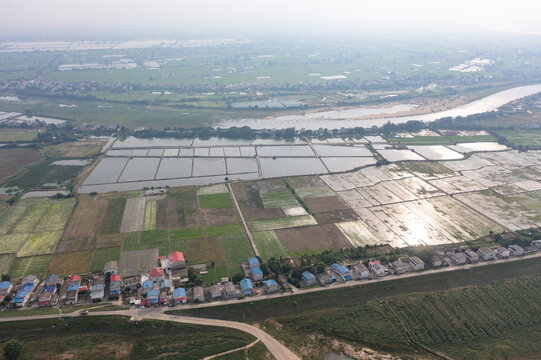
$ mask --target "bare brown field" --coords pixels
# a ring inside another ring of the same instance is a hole
[[[336,195],[337,196],[332,196],[313,198],[305,198],[304,201],[308,207],[314,214],[332,211],[347,210],[351,210],[349,206],[345,203],[343,199]]]
[[[25,166],[41,159],[42,157],[39,151],[35,149],[27,148],[12,148],[8,149],[0,149],[0,181],[4,180],[16,174],[19,169]]]
[[[207,209],[201,210],[202,215],[207,226],[215,226],[231,224],[240,222],[240,219],[236,212],[235,208],[221,208],[219,209]]]
[[[96,236],[96,248],[103,248],[121,246],[123,243],[123,235],[121,234],[100,234]]]
[[[315,214],[313,216],[316,220],[318,224],[330,224],[342,222],[347,221],[351,221],[360,219],[359,215],[352,209],[344,210],[333,211]]]
[[[205,263],[211,261],[211,257],[210,253],[211,251],[209,247],[209,243],[208,239],[204,238],[202,239],[189,239],[185,240],[185,251],[186,257],[190,262],[192,264]]]
[[[202,222],[197,203],[196,189],[183,190],[185,191],[173,192],[167,194],[166,199],[157,201],[156,225],[157,229],[176,229],[200,227]],[[165,210],[165,218],[163,215]]]
[[[60,240],[55,249],[55,253],[64,253],[78,251],[82,250],[95,249],[95,239],[92,237],[78,237],[73,239],[67,240]]]
[[[81,157],[87,157],[93,155],[97,153],[102,149],[103,143],[98,141],[76,141],[72,142],[68,142],[57,145],[47,146],[44,150],[47,155],[51,157],[64,157],[68,158]]]
[[[279,218],[287,216],[281,208],[264,208],[258,189],[251,183],[236,183],[232,184],[232,188],[239,205],[244,216],[248,220],[257,220],[271,218]]]
[[[212,261],[214,261],[216,267],[224,267],[227,265],[226,264],[221,244],[218,238],[219,237],[209,237],[208,240],[210,251],[210,257]]]
[[[297,254],[309,252],[317,252],[329,249],[334,249],[351,247],[350,243],[334,224],[327,224],[323,225],[318,225],[296,228],[274,230],[283,245],[287,248],[290,254]]]
[[[81,195],[80,194],[77,206],[63,235],[63,240],[68,240],[80,237],[87,237],[94,238],[99,232],[99,228],[102,218],[105,214],[107,206],[107,200],[101,198],[97,196]]]
[[[57,274],[61,276],[64,276],[72,274],[79,274],[87,272],[89,270],[90,264],[92,258],[93,250],[86,250],[84,251],[73,252],[62,254],[55,254],[52,258],[47,271],[47,274]]]

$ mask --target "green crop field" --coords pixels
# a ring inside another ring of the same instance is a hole
[[[62,231],[52,231],[50,232],[42,232],[34,233],[30,235],[22,248],[17,252],[17,256],[21,257],[39,255],[52,254],[56,246],[62,235]]]
[[[145,209],[144,220],[143,229],[148,231],[149,230],[154,230],[156,227],[156,200],[154,199],[150,199],[145,202]]]
[[[20,250],[28,238],[29,234],[18,233],[20,234],[12,234],[0,236],[0,254],[6,254],[15,253]]]
[[[36,130],[0,130],[0,142],[8,142],[27,141],[31,141],[35,139],[37,135],[38,131]]]
[[[165,256],[169,255],[173,252],[178,251],[184,252],[185,250],[185,244],[184,240],[174,240],[165,243],[157,244],[156,245],[159,251],[159,256]]]
[[[208,236],[215,236],[231,234],[243,233],[244,229],[242,225],[240,224],[228,224],[230,225],[226,225],[207,227],[206,230]]]
[[[295,216],[282,218],[257,220],[249,222],[249,226],[250,230],[254,232],[287,228],[297,227],[317,224],[314,218],[310,215],[303,215],[301,216]]]
[[[333,196],[337,194],[333,191],[333,190],[326,186],[314,186],[312,187],[303,187],[295,188],[295,191],[297,195],[301,198],[311,198],[322,197]]]
[[[288,255],[287,249],[284,247],[277,236],[274,231],[262,231],[260,232],[255,232],[252,234],[257,248],[260,252],[261,256],[264,260],[274,257],[274,258],[287,257]]]
[[[474,136],[416,136],[409,138],[398,138],[390,137],[386,139],[389,143],[399,143],[403,145],[453,145],[457,143],[466,142],[474,142],[497,141],[494,137],[490,135],[478,135]]]
[[[498,135],[506,137],[510,142],[516,146],[522,145],[534,148],[541,148],[541,130],[527,130],[517,129],[515,130],[503,130],[497,131]]]
[[[188,229],[172,230],[170,233],[170,239],[173,240],[178,240],[196,238],[200,238],[204,237],[203,229],[199,228],[186,228]]]
[[[238,234],[236,235],[227,235],[219,237],[226,264],[229,277],[232,278],[236,274],[241,272],[241,267],[240,262],[254,256],[252,248],[246,235],[244,234]]]
[[[216,268],[212,268],[208,269],[208,273],[206,274],[202,274],[201,277],[203,281],[209,283],[213,283],[220,282],[221,278],[228,277],[227,267],[214,267]]]
[[[0,275],[7,274],[9,273],[11,267],[15,259],[15,255],[9,254],[5,254],[7,255],[0,255]]]
[[[35,232],[39,232],[59,230],[63,230],[70,218],[75,205],[75,199],[73,198],[53,202],[47,211],[40,220],[34,230]]]
[[[123,242],[124,246],[138,245],[139,243],[140,236],[140,232],[132,232],[128,233],[125,233]]]
[[[34,274],[45,274],[49,266],[50,262],[52,258],[52,255],[44,255],[40,256],[35,256],[31,257],[17,258],[14,262],[10,270],[9,275],[12,279],[20,278],[25,275]]]
[[[125,206],[126,204],[126,198],[114,198],[108,200],[108,206],[104,220],[101,226],[101,234],[110,234],[119,233]]]
[[[31,233],[39,222],[41,218],[47,211],[50,205],[46,198],[35,198],[40,200],[34,200],[30,202],[30,206],[27,207],[23,215],[14,222],[10,231],[12,233]],[[31,198],[26,200],[32,200]]]
[[[113,247],[109,248],[104,248],[96,249],[91,263],[90,270],[93,271],[102,271],[106,262],[115,260],[118,261],[120,260],[120,247]]]
[[[140,241],[142,244],[153,243],[168,242],[169,240],[169,232],[166,230],[155,230],[151,231],[145,231],[141,232]]]
[[[222,193],[218,194],[212,194],[200,195],[198,196],[199,206],[201,209],[224,208],[232,207],[233,203],[229,193]]]
[[[262,194],[261,197],[265,208],[281,208],[296,207],[300,206],[294,196],[291,192],[287,191],[288,192],[268,193]]]

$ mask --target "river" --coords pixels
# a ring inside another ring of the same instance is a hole
[[[315,130],[325,127],[329,129],[359,127],[369,128],[373,126],[381,126],[388,122],[397,124],[406,122],[410,120],[419,120],[430,122],[445,117],[466,116],[495,110],[512,101],[541,92],[541,84],[535,84],[508,89],[458,107],[443,111],[425,114],[359,120],[350,119],[356,117],[372,115],[390,115],[410,109],[415,106],[408,104],[403,104],[380,108],[358,108],[293,115],[287,115],[270,118],[254,119],[224,120],[217,124],[217,127],[226,128],[234,126],[248,126],[254,129],[283,129],[291,127]]]

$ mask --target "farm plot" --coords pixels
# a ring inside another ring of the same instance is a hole
[[[0,254],[8,254],[15,253],[20,250],[28,238],[30,234],[24,234],[20,233],[18,234],[12,234],[4,235],[0,236]]]
[[[33,202],[26,210],[23,216],[19,217],[16,221],[9,232],[13,233],[29,233],[33,232],[39,222],[41,218],[47,211],[50,205],[47,201],[42,198],[35,198],[39,200]]]
[[[96,238],[96,248],[104,248],[117,246],[121,246],[123,242],[123,235],[121,234],[110,234],[106,235],[97,235]]]
[[[107,200],[101,198],[97,196],[91,196],[80,194],[78,204],[67,226],[63,235],[63,239],[66,240],[81,237],[87,237],[94,238],[98,234],[102,216],[104,215],[107,207]]]
[[[120,225],[120,232],[123,233],[128,232],[139,231],[143,230],[145,210],[145,199],[141,197],[136,198],[131,198],[127,199],[126,203],[122,217],[122,221]]]
[[[140,238],[139,240],[141,244],[159,243],[168,242],[169,242],[169,231],[165,230],[154,230],[152,231],[142,231],[140,234]]]
[[[504,197],[491,191],[483,191],[476,193],[461,194],[454,196],[460,201],[475,209],[500,225],[512,231],[529,228],[533,226],[541,226],[541,198],[534,196],[520,195]]]
[[[477,238],[488,235],[491,231],[495,233],[500,233],[504,231],[503,228],[488,218],[471,209],[450,197],[446,196],[444,197],[437,197],[426,200],[441,211],[443,211],[463,229],[475,238]]]
[[[199,228],[186,228],[184,229],[174,230],[170,231],[170,239],[171,241],[176,240],[180,240],[194,238],[200,238],[204,237],[203,229]]]
[[[463,176],[456,176],[447,178],[432,180],[428,182],[439,189],[448,194],[455,194],[463,192],[467,192],[485,190],[486,187],[470,179]]]
[[[410,246],[419,245],[423,245],[425,244],[423,240],[420,235],[415,233],[409,228],[404,224],[395,218],[392,214],[386,207],[382,206],[370,208],[370,212],[386,225],[388,226],[388,228],[408,245]],[[361,214],[361,219],[365,220],[362,215]]]
[[[222,184],[217,184],[215,185],[207,186],[199,188],[197,191],[197,195],[204,195],[219,194],[228,193],[228,190],[226,185]]]
[[[222,236],[219,238],[227,268],[228,276],[231,278],[237,274],[242,272],[240,262],[254,256],[253,252],[246,234],[238,234],[236,235],[230,235]]]
[[[217,226],[238,223],[240,220],[235,208],[223,208],[221,209],[207,209],[201,210],[201,214],[204,220],[204,223],[208,226]]]
[[[105,248],[97,249],[94,253],[90,267],[90,271],[102,271],[104,268],[106,262],[111,261],[120,261],[120,255],[121,251],[120,247],[112,247],[110,248]]]
[[[259,183],[248,182],[246,183],[234,183],[232,186],[233,191],[241,209],[244,215],[247,220],[255,220],[273,218],[278,218],[286,216],[282,208],[275,208],[271,209],[263,207],[263,203],[260,194],[260,190],[258,189]],[[282,186],[284,186],[282,182]]]
[[[539,163],[536,161],[532,161],[525,156],[521,153],[508,151],[505,152],[481,153],[478,156],[491,162],[495,164],[503,167],[507,169],[518,169],[522,167],[534,165]]]
[[[219,226],[207,227],[206,230],[208,236],[215,236],[231,234],[243,233],[244,232],[244,228],[243,227],[239,222],[235,224],[223,225]]]
[[[89,270],[90,264],[92,258],[93,250],[86,250],[84,251],[80,251],[61,254],[55,254],[52,258],[48,267],[47,274],[57,274],[60,276],[64,276],[72,274],[80,274],[85,273]]]
[[[391,229],[390,224],[387,223],[379,219],[370,209],[364,208],[357,208],[353,210],[355,210],[360,217],[363,222],[377,234],[380,238],[393,247],[402,247],[407,246],[407,243]]]
[[[420,198],[427,198],[431,197],[444,195],[444,193],[439,190],[425,181],[416,177],[411,177],[398,180],[397,179],[397,183],[411,193]]]
[[[229,193],[219,193],[217,194],[207,194],[198,196],[199,207],[202,209],[207,209],[214,208],[212,209],[222,208],[226,208],[233,207],[233,203]]]
[[[59,241],[63,231],[52,231],[50,232],[40,232],[34,233],[30,235],[22,248],[17,252],[17,256],[21,257],[39,255],[52,254],[56,246]]]
[[[376,185],[358,190],[359,193],[369,199],[371,203],[381,204],[385,204],[394,203],[402,201],[402,199],[398,196],[385,187],[384,183],[378,183]]]
[[[101,234],[112,234],[120,232],[123,216],[126,211],[126,207],[127,201],[125,198],[115,198],[108,200],[106,214],[101,225]]]
[[[144,218],[143,229],[144,231],[154,230],[156,227],[156,198],[146,199],[145,206]]]
[[[282,257],[286,258],[289,256],[287,249],[283,246],[278,237],[274,231],[263,231],[261,232],[256,232],[252,234],[256,245],[263,259],[267,260],[271,258],[278,258]]]
[[[68,240],[60,240],[55,248],[54,253],[63,253],[82,250],[87,249],[91,249],[95,248],[96,244],[95,239],[88,237],[81,237]]]
[[[11,254],[8,254],[4,255],[0,255],[0,275],[8,274],[11,267],[15,259],[15,256]]]
[[[478,154],[474,154],[468,158],[462,160],[454,161],[446,161],[445,164],[446,167],[455,171],[474,170],[489,166],[494,166],[495,164],[486,159],[479,157]]]
[[[357,221],[343,222],[335,224],[336,226],[354,247],[370,245],[382,245],[387,243],[381,239],[374,230],[358,219]]]
[[[310,215],[303,216],[298,216],[282,218],[256,220],[248,222],[250,230],[255,232],[260,231],[281,229],[286,228],[290,228],[304,226],[313,225],[317,224],[314,218]]]
[[[405,161],[414,161],[425,160],[423,157],[410,150],[383,149],[377,151],[382,157],[390,162]]]
[[[211,261],[211,253],[208,239],[203,238],[201,239],[190,239],[184,240],[185,255],[191,265],[195,264],[206,263]]]
[[[325,225],[319,225],[296,228],[284,229],[276,230],[276,234],[282,243],[291,255],[302,254],[307,253],[320,252],[325,250],[336,249],[351,247],[350,243],[347,239],[334,224],[327,224]]]
[[[0,216],[0,235],[4,235],[10,233],[10,229],[14,226],[27,210],[33,203],[34,199],[27,199],[25,200],[19,201],[16,205],[9,208]]]
[[[430,145],[426,146],[409,146],[409,148],[413,150],[420,155],[429,160],[451,160],[462,159],[463,155],[460,153],[450,149],[442,145]]]
[[[447,166],[448,162],[445,162],[445,165],[437,162],[409,162],[400,164],[400,169],[411,173],[420,178],[424,180],[439,178],[443,177],[456,175],[454,170],[451,169]],[[460,163],[463,161],[458,161],[455,163]]]
[[[352,209],[346,209],[348,210],[343,210],[326,212],[313,215],[314,219],[316,220],[318,224],[329,224],[350,221],[358,220],[359,218],[356,212]]]
[[[153,248],[151,249],[146,249],[130,251],[122,251],[120,255],[119,270],[119,274],[123,277],[142,274],[143,273],[148,272],[151,268],[155,267],[156,261],[158,257],[158,248]]]
[[[73,209],[75,205],[75,199],[71,198],[60,201],[56,201],[52,202],[49,208],[46,213],[42,217],[34,230],[42,232],[47,231],[63,230],[68,222],[72,213]]]
[[[177,191],[168,193],[165,199],[157,201],[156,227],[159,229],[180,229],[186,227],[197,227],[201,226],[201,218],[198,207],[196,192],[193,190],[187,189],[189,190]]]
[[[16,174],[21,169],[25,166],[37,161],[41,159],[42,157],[39,151],[35,149],[27,148],[12,148],[8,149],[0,149],[0,182]]]
[[[347,210],[351,208],[346,204],[342,198],[336,195],[331,196],[312,198],[305,198],[304,200],[306,204],[312,213],[316,214],[321,213],[332,211],[336,211]]]
[[[335,192],[327,186],[323,185],[319,186],[307,187],[301,187],[295,188],[295,191],[298,196],[303,199],[306,198],[314,198],[331,196],[335,195]]]
[[[291,192],[288,191],[284,192],[271,193],[269,192],[261,194],[262,201],[265,208],[285,208],[296,207],[300,206],[295,197]]]
[[[52,258],[52,255],[44,255],[40,256],[35,256],[31,257],[17,258],[14,262],[10,270],[9,274],[10,278],[14,279],[22,277],[26,275],[35,274],[39,274],[43,277],[47,270],[50,262]]]

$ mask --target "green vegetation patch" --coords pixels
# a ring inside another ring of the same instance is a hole
[[[62,235],[62,231],[52,231],[50,232],[40,232],[31,234],[27,240],[24,245],[17,253],[17,257],[32,256],[37,255],[52,254],[56,246]]]
[[[257,220],[249,222],[249,226],[250,230],[254,232],[287,228],[297,227],[304,226],[313,225],[317,224],[316,220],[310,215],[303,215],[301,216],[295,216],[282,218]]]
[[[131,232],[129,233],[125,233],[123,242],[124,246],[128,246],[137,245],[139,244],[140,234],[140,232]]]
[[[215,236],[231,234],[243,233],[244,229],[242,225],[240,224],[228,224],[230,225],[226,225],[207,227],[206,230],[208,236]]]
[[[46,184],[62,184],[67,185],[71,183],[74,183],[78,175],[84,166],[73,166],[51,165],[56,160],[50,158],[48,159],[44,159],[26,166],[25,170],[18,175],[8,181],[8,186],[16,186],[22,189],[38,189],[42,187]]]
[[[0,254],[6,254],[15,253],[20,250],[28,238],[30,234],[17,233],[19,234],[12,234],[0,236]]]
[[[5,322],[0,331],[0,345],[11,339],[16,339],[24,345],[20,359],[33,359],[37,353],[44,359],[58,358],[60,354],[75,354],[76,359],[94,359],[109,358],[121,350],[124,358],[135,360],[173,358],[188,360],[197,360],[226,351],[244,347],[256,339],[252,336],[240,331],[218,327],[199,326],[162,321],[148,320],[133,322],[128,317],[116,316],[95,316],[77,317],[65,319],[32,320],[21,322]],[[46,309],[51,312],[57,309]]]
[[[336,195],[334,191],[327,186],[313,186],[311,187],[303,187],[295,188],[295,191],[297,195],[301,198],[312,198],[332,196]]]
[[[0,142],[10,142],[31,141],[36,139],[38,131],[36,130],[0,130]]]
[[[228,235],[219,237],[226,264],[228,274],[230,278],[234,277],[237,273],[242,273],[240,262],[254,256],[249,240],[245,234],[239,234],[235,235]]]
[[[104,248],[96,249],[91,263],[90,270],[93,271],[102,271],[106,262],[111,261],[120,261],[120,247],[112,247],[110,248]]]
[[[288,257],[288,253],[287,249],[283,246],[278,237],[274,231],[264,231],[260,232],[255,232],[252,234],[257,248],[259,250],[261,257],[265,260],[272,258]]]
[[[295,197],[291,192],[287,191],[288,192],[266,193],[261,195],[262,200],[265,208],[279,208],[298,207],[299,205]]]
[[[112,234],[119,233],[125,206],[126,204],[126,198],[114,198],[108,200],[108,205],[105,217],[101,227],[101,234]]]
[[[140,241],[142,244],[151,243],[168,242],[169,240],[169,232],[166,230],[155,230],[151,231],[142,231],[140,237]]]
[[[9,276],[13,279],[19,278],[26,275],[35,274],[45,274],[49,266],[50,262],[52,258],[52,255],[45,255],[41,256],[35,256],[31,257],[17,258],[11,268],[9,274]]]
[[[459,143],[466,142],[476,142],[497,141],[494,137],[490,135],[473,135],[471,136],[417,136],[410,138],[387,138],[386,140],[390,143],[399,143],[402,145],[452,145]]]
[[[198,196],[199,206],[202,209],[221,208],[225,208],[232,207],[233,203],[229,193],[221,193],[219,194],[214,194],[200,195]]]
[[[145,211],[144,218],[143,229],[147,231],[150,230],[154,230],[156,227],[156,200],[154,199],[150,199],[145,202]]]
[[[75,206],[76,202],[74,198],[69,198],[69,199],[53,201],[51,205],[47,211],[40,220],[34,230],[40,232],[46,231],[63,230],[68,222],[71,216],[73,210]]]
[[[505,130],[497,131],[497,135],[504,136],[511,143],[515,146],[520,146],[518,145],[527,146],[533,148],[541,148],[541,130],[526,130],[519,129],[515,130]]]
[[[453,175],[454,171],[445,166],[445,165],[438,162],[403,162],[399,164],[400,169],[406,171],[422,174],[426,176],[431,177],[437,175]]]
[[[5,255],[0,255],[0,275],[7,274],[8,274],[10,270],[15,259],[15,255],[11,254],[7,254]]]
[[[200,238],[204,237],[203,229],[199,228],[188,228],[186,229],[174,230],[170,231],[170,239],[173,240],[178,240],[196,238]]]

